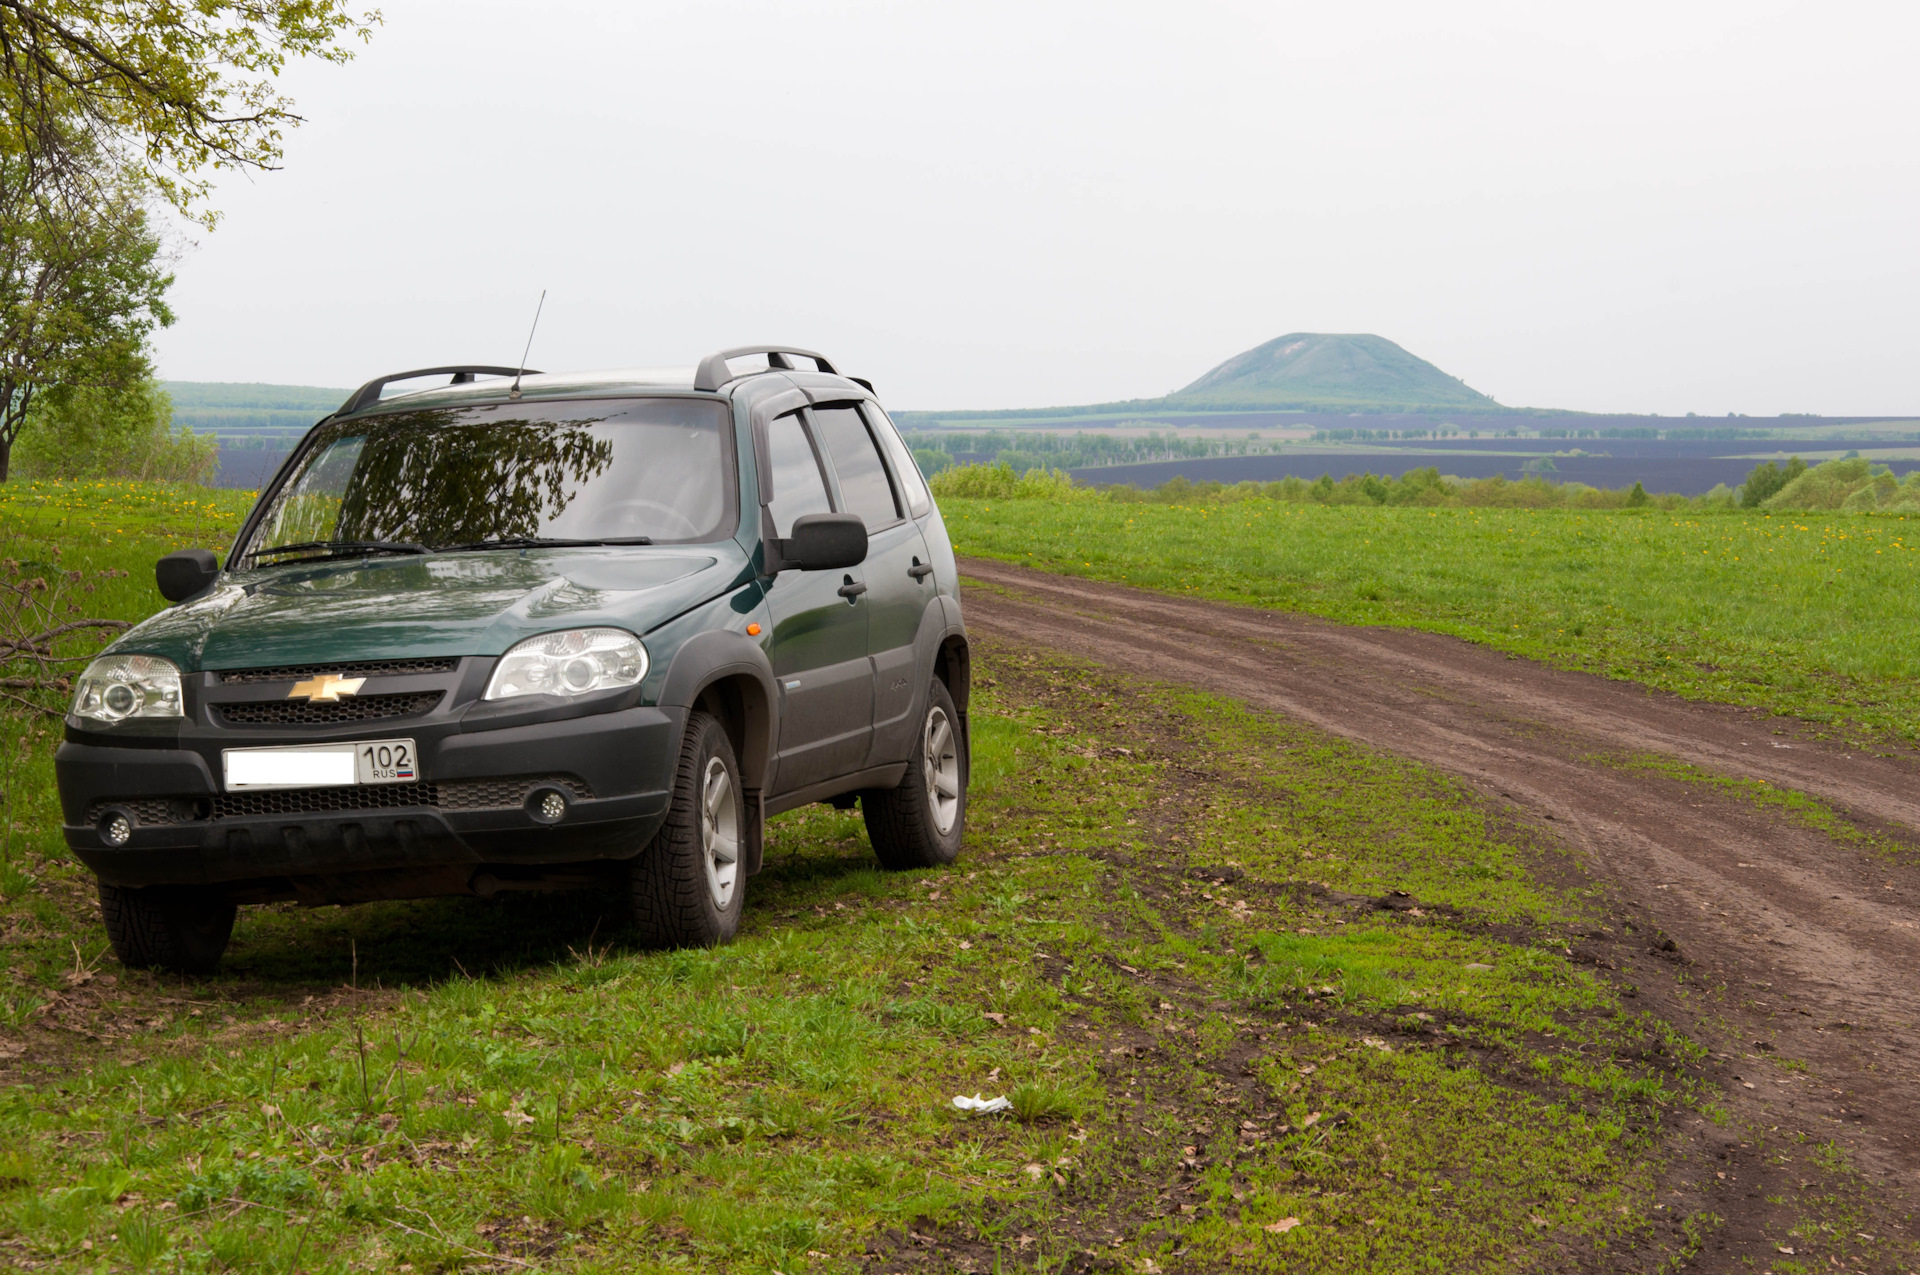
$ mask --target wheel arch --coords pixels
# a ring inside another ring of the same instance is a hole
[[[965,631],[950,631],[942,636],[935,651],[933,673],[946,687],[957,709],[964,718],[967,713],[971,681],[971,651]]]
[[[746,788],[763,791],[774,752],[777,701],[770,663],[760,645],[739,633],[710,631],[689,639],[675,654],[660,694],[660,705],[706,710],[720,720],[733,746]]]

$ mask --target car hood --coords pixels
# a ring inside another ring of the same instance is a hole
[[[437,656],[498,655],[523,637],[583,625],[613,625],[645,635],[648,630],[746,580],[745,555],[729,542],[695,549],[622,548],[484,552],[364,559],[223,574],[209,594],[156,614],[122,636],[108,649],[163,655],[187,671]]]

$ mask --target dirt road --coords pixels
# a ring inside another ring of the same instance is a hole
[[[1079,654],[1127,672],[1215,691],[1449,772],[1558,836],[1615,892],[1620,909],[1662,929],[1679,950],[1658,953],[1627,939],[1597,958],[1631,982],[1637,969],[1678,961],[1680,991],[1660,1005],[1724,1057],[1733,1126],[1840,1141],[1869,1180],[1890,1188],[1889,1205],[1920,1178],[1920,990],[1920,851],[1920,764],[1911,753],[1878,757],[1815,738],[1811,729],[1757,712],[1680,700],[1630,683],[1564,672],[1439,635],[1393,629],[1345,627],[1301,616],[1183,599],[968,559],[965,610],[972,629]],[[1859,829],[1908,848],[1891,850],[1821,832],[1804,819],[1724,787],[1619,764],[1630,755],[1658,754],[1718,774],[1816,795]]]

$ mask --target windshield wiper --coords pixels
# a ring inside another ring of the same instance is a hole
[[[562,538],[518,536],[492,538],[473,542],[435,547],[434,552],[452,552],[512,548],[537,548],[648,545],[653,543],[651,537],[641,536],[590,538]]]
[[[251,551],[245,556],[251,561],[267,556],[315,550],[331,551],[327,556],[337,556],[368,552],[383,552],[409,554],[425,554],[431,552],[426,546],[412,542],[343,540],[329,540],[287,544]]]

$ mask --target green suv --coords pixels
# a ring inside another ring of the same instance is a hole
[[[687,370],[560,376],[484,367],[432,368],[374,380],[310,430],[261,495],[222,566],[204,549],[171,554],[156,569],[167,608],[118,639],[81,676],[56,762],[67,842],[98,878],[103,917],[117,956],[129,966],[208,971],[226,948],[238,904],[293,899],[312,906],[382,899],[576,888],[618,891],[648,943],[710,946],[734,935],[769,816],[810,802],[859,803],[879,862],[897,869],[950,863],[961,845],[967,793],[969,654],[949,537],[912,457],[869,387],[807,350],[755,347],[722,351]],[[450,381],[404,393],[394,384],[431,377]]]

